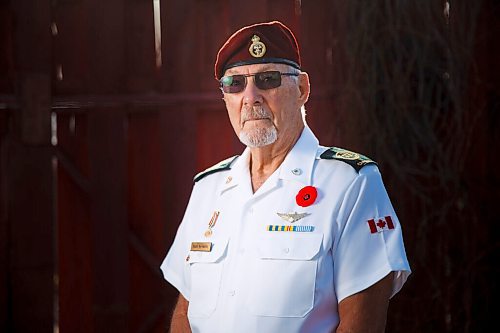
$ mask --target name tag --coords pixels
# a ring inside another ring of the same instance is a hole
[[[210,252],[212,248],[212,243],[210,242],[192,242],[191,245],[191,251],[206,252]]]

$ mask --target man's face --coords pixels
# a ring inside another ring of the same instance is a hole
[[[224,99],[230,120],[236,134],[244,144],[250,147],[261,147],[278,142],[285,142],[298,136],[303,127],[303,123],[300,108],[307,100],[309,92],[309,83],[307,74],[303,73],[298,76],[281,76],[281,86],[266,90],[259,89],[255,84],[253,76],[246,78],[246,86],[243,91],[236,93],[224,93]],[[268,71],[277,71],[284,73],[298,72],[289,66],[280,64],[255,64],[236,67],[227,70],[224,76],[243,74],[253,74]]]

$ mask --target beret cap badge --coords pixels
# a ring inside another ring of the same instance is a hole
[[[235,67],[255,64],[274,63],[289,65],[300,70],[301,66],[301,62],[299,46],[293,33],[289,28],[279,21],[266,22],[258,23],[243,27],[230,36],[218,51],[214,69],[215,78],[218,81],[223,77],[226,70]]]
[[[258,58],[262,57],[265,55],[266,51],[266,47],[264,43],[260,41],[260,37],[256,36],[258,35],[253,35],[252,39],[252,42],[249,48],[249,52],[253,57]]]

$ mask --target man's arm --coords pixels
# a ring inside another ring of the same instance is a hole
[[[392,286],[394,275],[391,271],[387,276],[368,288],[360,292],[350,296],[341,301],[338,308],[339,312],[340,322],[338,327],[335,333],[383,333],[385,330],[389,301],[392,291]]]
[[[175,307],[173,313],[170,326],[170,333],[191,333],[189,322],[187,316],[187,312],[189,303],[180,293]]]

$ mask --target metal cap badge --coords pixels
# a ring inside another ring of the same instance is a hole
[[[254,57],[259,58],[265,55],[266,51],[266,47],[264,43],[260,41],[260,37],[256,36],[258,35],[253,35],[252,39],[252,43],[249,48],[249,50],[250,54]]]

